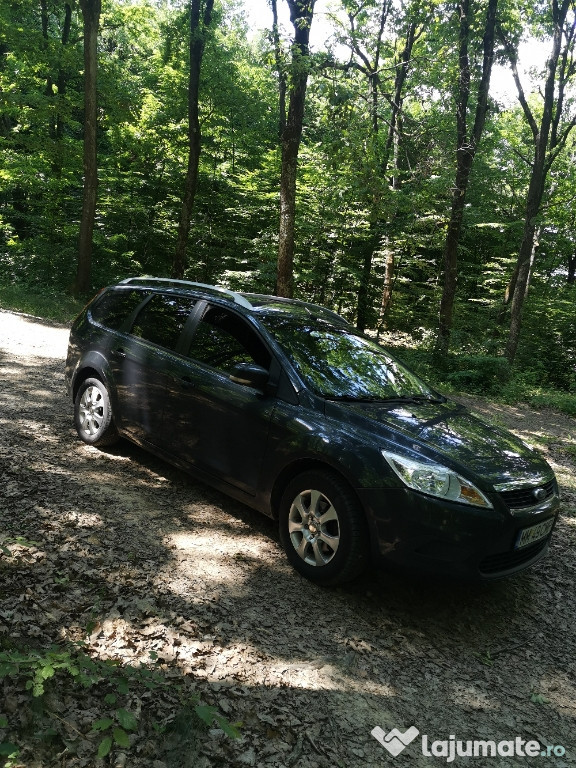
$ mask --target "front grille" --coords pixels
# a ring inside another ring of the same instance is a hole
[[[539,486],[500,492],[501,497],[507,505],[509,509],[522,509],[536,506],[544,502],[553,497],[556,491],[556,484],[554,480],[550,481]],[[540,488],[544,489],[546,495],[541,499],[536,499],[534,495],[535,488]]]
[[[489,575],[493,575],[501,572],[503,573],[520,566],[528,562],[539,555],[545,548],[549,542],[549,537],[546,538],[522,549],[489,556],[484,559],[480,564],[480,570],[482,574]]]

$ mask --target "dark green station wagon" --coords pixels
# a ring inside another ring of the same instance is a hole
[[[546,553],[559,508],[558,486],[552,469],[538,454],[511,433],[486,424],[461,405],[434,391],[399,361],[336,314],[318,305],[270,296],[247,294],[190,282],[136,277],[102,290],[76,319],[71,330],[65,378],[80,439],[93,446],[106,446],[123,436],[237,499],[278,520],[280,539],[292,567],[316,583],[333,584],[354,578],[371,563],[384,561],[414,570],[460,578],[495,579],[530,567]]]

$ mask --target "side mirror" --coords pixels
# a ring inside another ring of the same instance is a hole
[[[235,364],[229,377],[231,381],[239,384],[257,389],[263,389],[266,385],[269,379],[269,374],[268,370],[261,366],[250,363],[239,363]]]

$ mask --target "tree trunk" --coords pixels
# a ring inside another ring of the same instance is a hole
[[[416,38],[417,27],[415,22],[411,22],[408,26],[404,47],[400,56],[399,62],[396,67],[394,94],[391,106],[391,112],[385,149],[383,165],[383,174],[387,175],[389,168],[389,160],[392,153],[392,165],[393,175],[390,183],[395,190],[399,188],[398,172],[399,168],[399,124],[403,101],[403,91],[412,55],[412,51]]]
[[[382,328],[391,303],[395,268],[395,259],[394,252],[391,250],[387,252],[386,258],[384,282],[380,314]]]
[[[372,235],[365,245],[363,262],[357,299],[357,316],[356,327],[363,332],[367,327],[369,320],[371,304],[370,288],[372,269],[373,255],[378,247],[380,240],[378,232],[377,222],[373,221],[370,227]]]
[[[201,148],[201,132],[199,116],[199,91],[201,67],[207,31],[211,23],[214,0],[206,0],[202,22],[201,18],[201,0],[191,0],[190,11],[190,67],[188,87],[188,159],[183,198],[178,230],[177,242],[172,267],[172,278],[183,279],[187,265],[187,250],[191,219],[198,182],[199,163]]]
[[[305,100],[309,67],[309,39],[314,7],[314,0],[287,0],[294,29],[290,78],[290,88],[288,114],[281,141],[282,161],[280,188],[280,213],[276,292],[278,296],[293,297],[293,273],[297,163],[303,125]]]
[[[468,103],[470,95],[470,65],[468,52],[470,41],[470,0],[460,0],[460,32],[459,61],[460,77],[457,110],[457,169],[450,216],[443,253],[444,271],[443,291],[440,304],[438,333],[436,343],[436,353],[441,356],[448,355],[458,274],[458,252],[466,197],[471,169],[484,127],[488,106],[488,96],[494,53],[494,43],[497,5],[499,0],[489,0],[483,39],[483,66],[476,104],[474,126],[470,138],[468,134],[467,121]]]
[[[51,74],[47,75],[46,82],[45,95],[50,98],[57,97],[59,100],[66,90],[67,80],[66,73],[61,63],[60,63],[56,80],[57,92],[55,95],[54,86],[54,82]],[[70,3],[66,2],[64,5],[64,21],[62,30],[61,41],[62,46],[66,46],[69,42],[70,37],[72,14],[72,9]],[[62,120],[59,112],[57,109],[54,119],[50,121],[49,130],[50,137],[59,141],[62,137]],[[42,34],[46,47],[48,44],[48,10],[46,0],[41,0],[41,16]],[[53,163],[53,170],[58,176],[61,172],[61,159],[59,155]],[[60,59],[62,60],[64,54],[60,51]]]
[[[420,27],[413,21],[408,24],[403,48],[396,66],[394,89],[386,143],[382,165],[382,172],[385,177],[391,172],[389,183],[394,190],[400,190],[400,149],[402,130],[402,109],[404,97],[404,89],[410,66],[414,44],[426,26],[426,19],[418,14]],[[393,278],[395,265],[393,253],[387,256],[378,325],[379,330],[384,325],[387,312],[391,303],[394,282]]]
[[[369,321],[371,303],[370,290],[374,254],[379,245],[380,239],[379,233],[380,201],[381,197],[378,192],[372,195],[372,210],[370,218],[370,237],[366,242],[357,298],[357,320],[356,325],[359,331],[364,331]],[[356,46],[356,52],[363,62],[363,70],[367,76],[371,103],[370,107],[372,128],[372,134],[375,140],[380,132],[380,76],[379,72],[383,37],[391,6],[390,0],[382,0],[380,19],[373,60],[370,62],[366,56],[361,53],[360,48]],[[383,162],[384,170],[388,163],[387,158]]]
[[[520,337],[523,307],[527,293],[535,251],[538,230],[537,221],[544,195],[547,174],[576,121],[574,118],[563,131],[559,132],[559,122],[561,118],[565,90],[574,71],[571,61],[572,56],[569,48],[573,48],[575,20],[571,21],[566,37],[564,28],[572,0],[562,0],[561,6],[555,1],[552,6],[553,24],[553,39],[552,50],[548,61],[541,116],[539,125],[525,97],[517,70],[517,52],[509,42],[501,35],[509,58],[520,102],[533,137],[534,153],[525,212],[523,236],[511,284],[512,294],[510,306],[510,325],[505,354],[510,363],[514,362]],[[562,50],[564,38],[567,47]]]
[[[287,87],[286,74],[281,49],[279,28],[278,21],[277,0],[271,0],[271,6],[273,17],[273,23],[272,34],[274,46],[275,64],[278,76],[279,101],[278,108],[279,113],[278,126],[278,137],[282,139],[286,123],[286,101]]]
[[[82,214],[80,226],[79,247],[76,278],[73,287],[74,296],[86,293],[90,286],[92,255],[92,244],[97,196],[98,179],[97,160],[97,42],[102,0],[79,0],[83,18],[84,63],[84,143],[83,158],[84,184]]]
[[[65,14],[61,40],[62,46],[66,46],[69,42],[70,38],[72,15],[72,8],[70,3],[66,2],[64,6],[64,10]],[[58,99],[61,100],[66,91],[67,83],[67,74],[61,62],[59,69],[57,79]],[[58,110],[56,117],[55,128],[55,137],[59,142],[62,138],[63,134],[62,116]]]
[[[461,148],[458,157],[458,166],[449,222],[443,253],[444,273],[443,291],[440,304],[438,337],[435,351],[443,357],[448,354],[453,318],[453,312],[456,293],[458,273],[458,252],[469,177],[473,162],[473,153]]]
[[[574,254],[568,258],[568,268],[567,283],[570,285],[574,285],[576,282],[576,255]]]
[[[534,178],[536,189],[532,190],[531,182],[526,210],[523,236],[515,269],[515,277],[513,291],[510,303],[510,325],[505,354],[510,363],[514,361],[519,341],[522,321],[522,312],[525,299],[527,294],[531,271],[535,253],[537,228],[536,223],[536,217],[540,208],[543,195],[543,178],[538,174],[538,178]]]

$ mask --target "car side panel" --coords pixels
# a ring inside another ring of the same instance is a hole
[[[156,442],[161,430],[163,415],[164,395],[167,379],[166,370],[166,359],[170,355],[160,348],[141,339],[127,334],[117,338],[109,353],[110,366],[112,371],[117,399],[117,413],[123,433],[139,441],[145,440],[152,443]]]
[[[274,407],[274,399],[266,397],[257,390],[231,381],[228,376],[188,359],[172,360],[166,391],[164,409],[164,422],[166,426],[162,435],[162,448],[186,463],[191,468],[238,488],[251,495],[255,495],[259,486],[262,463],[266,452],[270,420]]]

